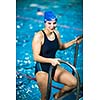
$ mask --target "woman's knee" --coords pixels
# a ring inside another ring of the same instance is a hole
[[[77,85],[77,81],[76,77],[75,77],[71,74],[66,73],[68,74],[64,73],[63,74],[60,78],[61,82],[70,87],[75,88]]]
[[[47,77],[48,77],[46,73],[42,72],[38,72],[36,75],[36,80],[39,82],[46,82],[47,81]]]
[[[71,84],[74,89],[77,85],[77,80],[74,76],[74,78],[71,83]]]

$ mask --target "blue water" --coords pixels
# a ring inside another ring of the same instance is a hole
[[[19,100],[39,100],[40,96],[41,96],[37,83],[33,80],[28,77],[29,76],[32,78],[36,77],[35,76],[34,72],[35,70],[35,63],[32,52],[32,40],[34,36],[35,32],[39,31],[40,30],[44,27],[43,18],[43,16],[40,16],[36,14],[38,9],[39,9],[44,12],[44,11],[49,10],[53,10],[57,16],[58,20],[57,22],[58,24],[57,29],[59,30],[61,37],[62,42],[67,42],[73,39],[82,34],[83,34],[83,13],[82,0],[39,0],[17,0],[16,3],[16,73],[17,71],[16,78],[16,99]],[[75,45],[74,45],[69,48],[63,51],[57,51],[56,57],[66,60],[73,64],[74,61]],[[83,42],[81,42],[79,46],[77,64],[77,66],[76,66],[80,76],[81,83],[83,83]],[[63,85],[53,82],[54,86],[56,83],[56,86],[61,86]],[[52,92],[53,93],[57,92],[59,90],[53,89]],[[70,71],[70,69],[64,65],[63,67]]]

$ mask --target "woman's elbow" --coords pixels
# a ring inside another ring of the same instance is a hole
[[[38,56],[36,55],[34,55],[34,60],[37,61],[38,61]]]
[[[59,49],[62,50],[64,50],[65,49],[63,45],[61,45]]]
[[[37,57],[35,56],[34,55],[34,60],[37,61]]]

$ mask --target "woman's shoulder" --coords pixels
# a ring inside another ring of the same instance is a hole
[[[34,37],[39,38],[39,39],[43,38],[43,34],[42,31],[37,31],[39,32],[36,32]]]
[[[60,34],[58,30],[56,30],[54,31],[58,38],[59,38]]]

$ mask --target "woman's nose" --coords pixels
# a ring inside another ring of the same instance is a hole
[[[55,28],[57,26],[55,24],[51,24],[51,28]]]

